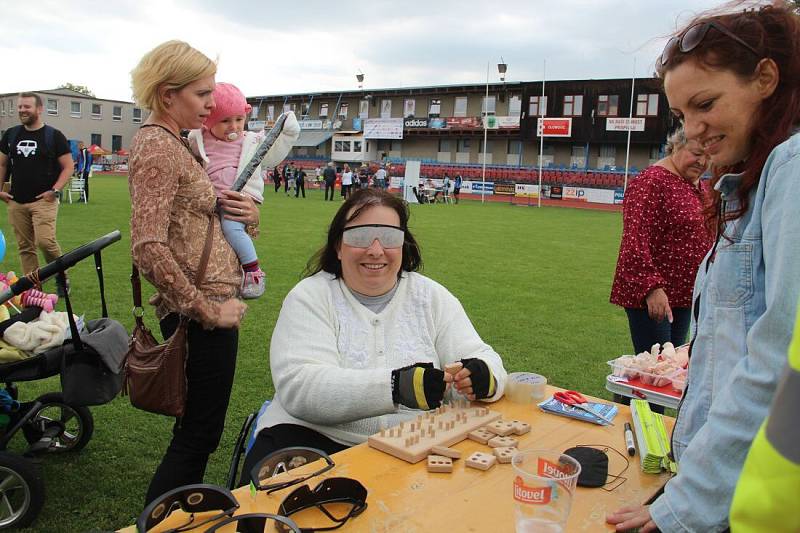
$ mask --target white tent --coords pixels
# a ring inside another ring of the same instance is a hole
[[[419,182],[421,162],[419,161],[407,161],[405,167],[405,173],[403,187],[403,197],[406,202],[411,203],[419,203],[417,197],[412,189],[418,186]]]

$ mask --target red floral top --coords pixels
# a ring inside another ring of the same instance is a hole
[[[697,269],[712,244],[712,237],[706,227],[702,213],[705,195],[701,188],[693,185],[681,177],[660,166],[653,165],[643,170],[637,178],[631,181],[625,195],[623,214],[623,232],[617,265],[610,298],[611,303],[628,308],[646,308],[645,297],[654,288],[664,288],[671,307],[691,307],[693,287]]]

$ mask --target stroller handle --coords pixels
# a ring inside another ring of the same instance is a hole
[[[40,283],[61,272],[65,271],[82,260],[98,252],[113,243],[121,239],[120,230],[116,230],[66,253],[34,272],[22,277],[15,283],[0,292],[0,305],[19,294],[34,287],[36,283],[32,280],[38,280]]]

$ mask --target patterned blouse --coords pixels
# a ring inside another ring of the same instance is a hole
[[[242,279],[240,266],[236,255],[223,236],[218,218],[214,213],[216,198],[208,176],[186,146],[173,135],[160,127],[143,127],[133,138],[130,153],[129,187],[132,201],[131,226],[131,247],[133,260],[144,277],[155,286],[159,294],[156,312],[159,319],[171,312],[178,312],[200,323],[207,329],[213,328],[218,320],[220,303],[238,295]],[[202,253],[208,231],[209,217],[213,217],[214,223],[212,248],[204,279],[199,290],[194,286],[194,278]]]
[[[712,245],[712,237],[706,227],[702,211],[705,195],[701,188],[693,185],[681,177],[660,166],[653,165],[642,171],[640,175],[630,183],[625,195],[623,214],[623,231],[618,260],[610,298],[611,303],[628,308],[646,308],[645,296],[655,288],[664,288],[671,307],[686,308],[691,307],[693,286],[698,266]]]

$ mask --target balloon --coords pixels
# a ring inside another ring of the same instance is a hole
[[[0,263],[3,259],[6,251],[6,243],[3,231],[0,228]]]

